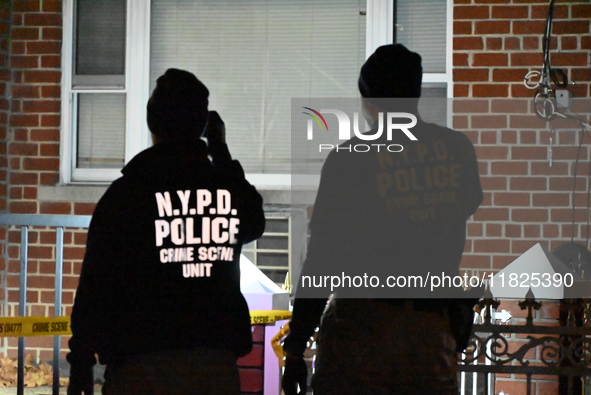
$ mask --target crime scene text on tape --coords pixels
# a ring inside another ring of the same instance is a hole
[[[286,320],[291,318],[291,311],[285,310],[250,310],[251,325],[262,324],[269,324],[278,321]]]
[[[26,317],[0,318],[0,337],[21,337],[44,336],[67,335],[71,334],[70,327],[70,318],[66,316],[62,317]]]
[[[71,335],[70,324],[70,316],[64,316],[62,317],[18,317],[0,318],[0,337],[23,337],[46,336]],[[291,312],[286,310],[254,310],[250,312],[251,325],[262,324],[268,324],[291,318]]]

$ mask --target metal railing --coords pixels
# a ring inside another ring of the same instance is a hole
[[[521,325],[496,323],[493,317],[492,310],[499,306],[499,302],[492,299],[483,299],[479,305],[483,310],[482,321],[473,327],[471,341],[466,351],[462,356],[458,369],[461,373],[460,394],[482,394],[491,395],[499,393],[495,390],[495,374],[515,374],[525,376],[526,394],[531,395],[534,376],[557,376],[561,389],[560,394],[591,394],[580,386],[589,385],[591,377],[591,299],[582,299],[544,302],[561,303],[566,318],[560,327],[534,321],[534,310],[540,309],[542,303],[531,297],[518,303],[522,310],[527,309],[527,316]],[[466,380],[468,373],[472,373],[472,380]],[[469,389],[467,384],[472,384]]]
[[[88,228],[92,216],[82,215],[54,215],[32,214],[0,214],[0,225],[21,226],[20,251],[20,268],[18,314],[22,317],[26,317],[27,297],[28,247],[28,240],[29,228],[33,226],[56,228],[55,259],[55,288],[54,311],[56,316],[60,316],[62,308],[62,290],[64,238],[64,228]],[[18,361],[17,394],[24,395],[25,361],[25,337],[18,337]],[[60,373],[59,367],[61,343],[61,336],[54,336],[53,347],[53,395],[58,395],[60,383],[59,377]]]

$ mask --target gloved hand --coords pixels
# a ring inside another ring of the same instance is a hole
[[[221,164],[226,163],[232,160],[230,153],[226,144],[226,131],[224,122],[216,111],[209,111],[208,120],[204,135],[207,138],[209,155],[210,154],[215,165],[216,164]]]
[[[290,395],[305,394],[307,391],[307,374],[308,372],[305,360],[301,357],[287,356],[285,362],[285,368],[282,380],[282,388],[286,395]],[[299,384],[300,392],[296,392]]]
[[[67,395],[93,395],[94,386],[93,367],[94,366],[71,364],[70,377],[69,384],[67,390]]]

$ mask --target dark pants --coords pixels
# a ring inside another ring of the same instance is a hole
[[[103,395],[132,395],[137,394],[148,395],[236,395],[240,393],[240,383],[235,354],[230,350],[202,348],[188,350],[174,350],[129,357],[117,362],[107,365],[104,384],[102,390]]]
[[[317,345],[316,370],[312,380],[313,394],[324,395],[357,395],[361,394],[384,395],[404,394],[409,395],[457,395],[455,343],[449,328],[449,321],[446,314],[419,311],[409,306],[400,307],[374,301],[334,299],[322,320]]]

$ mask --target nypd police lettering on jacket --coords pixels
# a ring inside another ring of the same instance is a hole
[[[230,191],[223,189],[212,191],[205,189],[196,190],[179,190],[172,192],[157,192],[155,196],[159,219],[155,219],[155,236],[156,246],[159,250],[159,258],[162,263],[182,263],[182,273],[184,278],[197,277],[210,277],[213,269],[214,263],[220,261],[234,261],[234,248],[228,245],[238,244],[238,237],[240,221],[237,210],[232,207],[232,201]]]

